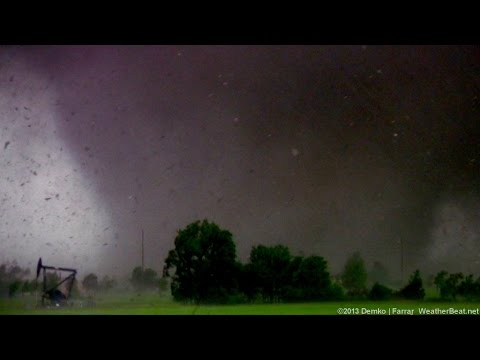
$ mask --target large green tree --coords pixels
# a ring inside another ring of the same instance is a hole
[[[480,299],[480,277],[475,281],[474,282],[473,274],[469,274],[471,275],[466,276],[460,284],[459,283],[458,290],[458,294],[462,296],[467,300],[471,301]]]
[[[367,278],[367,273],[364,261],[359,252],[355,252],[347,261],[344,268],[341,278],[343,286],[347,289],[349,295],[353,296],[357,296],[366,294]]]
[[[190,223],[185,229],[179,230],[175,240],[175,248],[170,251],[165,261],[164,276],[172,277],[171,288],[173,297],[178,300],[192,300],[196,302],[226,302],[230,296],[237,290],[238,268],[236,260],[236,248],[231,232],[222,229],[216,224],[207,220]]]
[[[372,287],[369,293],[368,298],[371,300],[388,300],[392,297],[393,291],[389,288],[376,282]]]
[[[416,270],[411,276],[408,284],[404,288],[399,291],[399,295],[407,299],[415,299],[413,300],[422,299],[425,297],[425,291],[423,287],[423,282],[419,270]]]
[[[331,278],[327,268],[327,263],[325,259],[319,256],[310,256],[301,260],[297,269],[293,274],[293,286],[298,290],[297,294],[302,298],[300,299],[310,301],[321,300],[325,300],[332,297],[332,287]]]
[[[134,285],[135,290],[139,291],[147,289],[153,289],[158,287],[158,278],[157,274],[153,269],[149,268],[142,269],[142,267],[138,266],[133,269],[132,274],[131,280],[133,287]]]
[[[257,291],[262,295],[264,299],[272,302],[281,300],[282,296],[285,292],[290,282],[290,278],[291,272],[290,267],[292,258],[288,247],[281,245],[267,247],[262,245],[252,247],[249,264],[247,264],[248,270],[253,278],[254,283]]]
[[[456,300],[457,296],[459,295],[468,300],[478,299],[480,296],[480,287],[479,280],[475,282],[472,274],[465,276],[461,273],[457,273],[449,274],[445,271],[441,271],[436,276],[434,281],[438,291],[440,292],[441,299],[446,300]]]

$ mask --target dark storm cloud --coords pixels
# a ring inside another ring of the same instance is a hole
[[[369,261],[380,259],[391,264],[392,271],[398,270],[399,239],[403,239],[408,252],[408,267],[434,266],[441,253],[432,250],[440,235],[437,230],[448,212],[462,221],[478,208],[479,162],[479,52],[477,47],[434,46],[83,46],[65,47],[8,48],[12,60],[21,59],[41,75],[45,85],[56,89],[55,126],[98,205],[106,206],[112,224],[111,229],[95,231],[102,261],[125,272],[139,262],[139,237],[141,229],[145,229],[147,241],[147,264],[159,269],[168,250],[172,247],[176,230],[199,218],[210,218],[235,234],[240,255],[245,258],[253,244],[286,243],[297,252],[324,254],[336,272],[348,254],[359,248]],[[478,234],[475,220],[468,220],[471,231],[469,246],[478,252]],[[3,74],[3,87],[16,82],[20,74]],[[80,217],[87,211],[75,208]],[[12,143],[3,151],[11,151]]]

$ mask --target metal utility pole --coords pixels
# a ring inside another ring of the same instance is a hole
[[[400,261],[401,261],[400,265],[401,271],[401,279],[402,285],[403,287],[404,277],[404,256],[403,241],[401,236],[400,238],[400,247],[401,257]]]
[[[144,270],[144,231],[142,228],[142,255],[141,253],[142,259],[142,273]]]

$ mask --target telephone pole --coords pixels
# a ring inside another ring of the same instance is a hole
[[[142,265],[142,273],[144,270],[144,231],[142,228],[142,252],[141,257],[142,263],[141,261]]]
[[[404,278],[404,256],[403,241],[401,236],[400,239],[400,246],[401,260],[400,258],[401,279],[402,286],[403,286]]]

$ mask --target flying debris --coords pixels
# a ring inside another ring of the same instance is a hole
[[[4,146],[4,150],[7,149],[8,145],[9,147],[10,141],[6,141],[8,142],[5,142]]]
[[[48,197],[44,199],[47,201],[51,200],[51,197]]]

